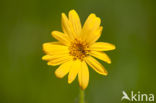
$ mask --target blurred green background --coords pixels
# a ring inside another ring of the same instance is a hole
[[[41,61],[41,57],[44,55],[42,51],[42,44],[45,42],[54,41],[50,34],[52,30],[61,30],[61,13],[64,12],[67,14],[69,10],[74,9],[79,13],[82,24],[90,13],[94,13],[102,19],[102,24],[104,27],[100,41],[104,41],[112,43],[116,45],[117,49],[114,51],[107,52],[112,59],[112,63],[111,65],[103,63],[109,73],[108,77],[104,77],[94,72],[90,67],[90,82],[88,87],[86,90],[86,99],[87,103],[121,103],[122,92],[124,89],[127,93],[133,90],[135,92],[139,91],[142,93],[152,93],[156,94],[156,45],[156,0],[63,0],[16,0],[0,0],[0,55],[0,103],[78,103],[79,92],[78,81],[76,80],[69,86],[67,82],[67,76],[62,79],[55,78],[54,71],[57,67],[47,66],[45,61]]]

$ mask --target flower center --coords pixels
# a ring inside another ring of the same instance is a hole
[[[78,59],[83,60],[85,56],[86,57],[88,55],[89,49],[87,48],[89,48],[87,44],[83,42],[82,42],[79,40],[75,39],[71,44],[71,46],[69,48],[70,52],[69,53],[75,58],[73,59]]]

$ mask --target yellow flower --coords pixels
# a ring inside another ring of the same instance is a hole
[[[63,32],[55,31],[51,32],[52,36],[59,42],[52,42],[44,43],[43,45],[43,49],[46,54],[46,55],[42,57],[42,59],[48,61],[48,65],[54,66],[59,65],[60,65],[56,71],[55,70],[55,75],[59,78],[63,78],[67,73],[68,75],[68,84],[72,83],[75,79],[78,74],[78,76],[79,86],[84,90],[88,85],[89,80],[89,76],[88,65],[92,68],[98,73],[106,76],[108,74],[106,70],[97,60],[93,58],[93,56],[101,60],[110,64],[111,62],[110,58],[102,51],[105,51],[114,50],[115,46],[112,44],[104,42],[95,42],[100,38],[103,27],[99,25],[101,24],[101,19],[94,14],[93,13],[89,15],[82,28],[81,24],[80,19],[78,15],[75,10],[70,10],[68,16],[68,18],[63,12],[62,15],[62,28]]]

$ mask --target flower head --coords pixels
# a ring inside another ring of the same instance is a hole
[[[75,79],[78,74],[78,79],[80,87],[84,90],[88,85],[89,80],[89,76],[88,65],[92,68],[98,73],[106,76],[108,73],[106,70],[94,57],[110,64],[111,62],[110,58],[102,51],[105,51],[114,50],[115,46],[112,44],[104,42],[95,42],[100,38],[103,27],[99,25],[101,24],[101,19],[94,14],[90,14],[84,24],[82,28],[81,24],[80,19],[78,15],[75,10],[74,10],[69,11],[68,19],[67,17],[63,12],[62,15],[62,28],[63,32],[55,31],[52,32],[52,36],[59,42],[52,42],[44,43],[43,45],[43,49],[46,55],[42,57],[42,59],[48,61],[48,65],[54,66],[59,65],[60,65],[56,71],[55,70],[55,75],[59,78],[63,78],[67,73],[68,75],[68,84],[72,83]]]

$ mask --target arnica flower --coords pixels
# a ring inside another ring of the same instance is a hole
[[[69,84],[73,82],[77,76],[78,75],[79,86],[80,86],[83,91],[88,86],[89,78],[89,74],[88,65],[92,68],[98,73],[104,75],[105,77],[108,73],[101,63],[99,63],[94,57],[103,61],[110,64],[111,62],[110,57],[109,59],[108,55],[103,52],[104,51],[114,50],[115,46],[112,44],[105,42],[95,42],[100,38],[103,27],[99,24],[101,24],[101,19],[94,14],[93,13],[89,15],[83,26],[81,24],[80,19],[76,11],[74,10],[70,10],[68,16],[68,18],[63,12],[62,15],[62,28],[63,32],[56,31],[52,31],[52,36],[57,40],[59,41],[55,42],[51,42],[45,43],[43,45],[43,49],[46,55],[41,58],[49,62],[47,64],[52,66],[61,65],[56,69],[55,73],[56,77],[61,78],[68,74],[68,82]]]

